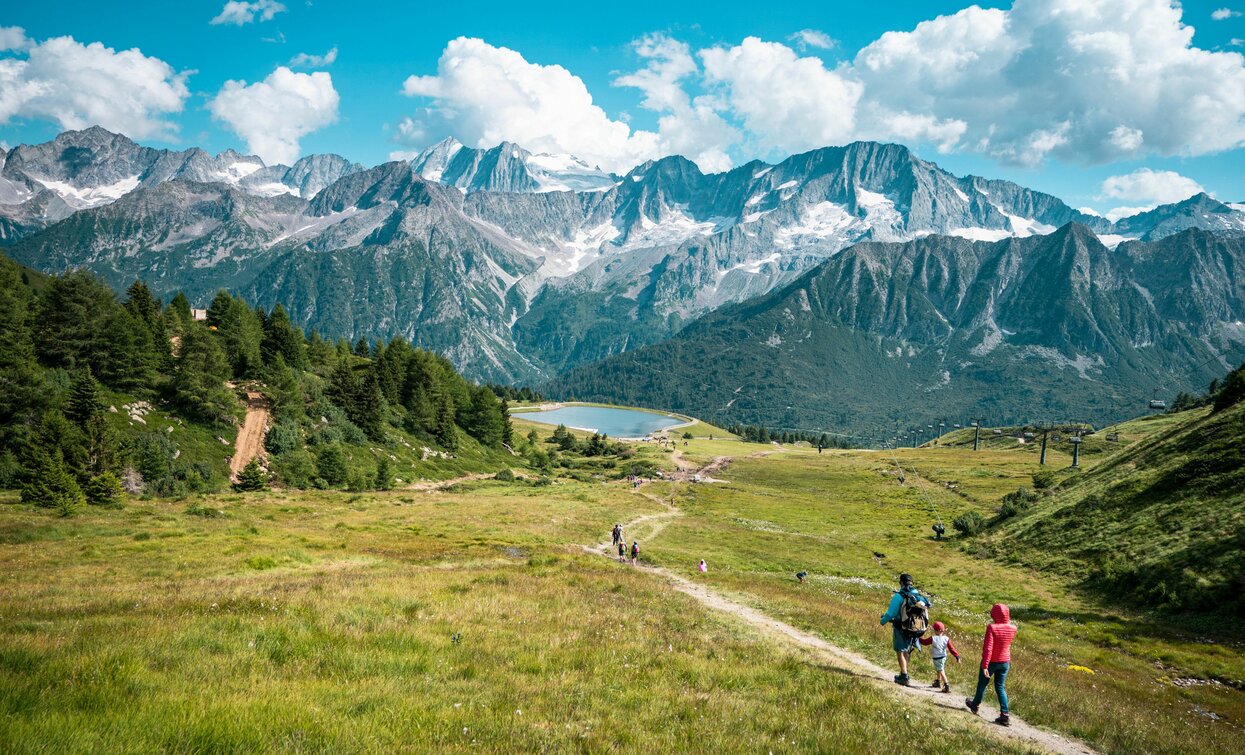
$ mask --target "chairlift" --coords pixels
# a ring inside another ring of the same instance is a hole
[[[1105,437],[1108,442],[1119,442],[1119,437],[1118,433],[1108,433]]]
[[[1002,435],[1003,433],[1002,429],[994,429],[993,432],[994,435]]]
[[[1166,401],[1157,398],[1158,389],[1157,388],[1148,403],[1150,410],[1166,410],[1167,406]]]
[[[1031,440],[1035,437],[1034,433],[1030,432],[1024,432],[1022,437],[1026,440]]]
[[[1051,437],[1051,441],[1055,443],[1059,443],[1062,439],[1062,435],[1056,434]]]

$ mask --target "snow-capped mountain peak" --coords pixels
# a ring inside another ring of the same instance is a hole
[[[467,147],[452,137],[448,137],[423,151],[411,161],[412,168],[423,178],[456,187],[465,192],[488,191],[532,193],[559,191],[591,192],[608,190],[617,183],[611,175],[571,155],[534,153],[512,142],[503,142],[489,149]]]

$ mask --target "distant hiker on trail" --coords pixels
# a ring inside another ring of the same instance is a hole
[[[912,650],[917,646],[919,638],[924,635],[928,628],[928,609],[933,603],[914,587],[912,575],[905,573],[900,575],[900,589],[894,593],[887,610],[881,617],[880,624],[884,625],[888,623],[892,624],[892,643],[897,657],[900,673],[893,678],[895,682],[905,686],[909,685],[908,663]]]
[[[626,547],[625,543],[620,539],[617,543],[618,558],[619,562],[625,563],[626,559]]]
[[[799,583],[804,583],[806,580],[808,575],[806,571],[801,571],[796,573],[796,577]]]
[[[637,565],[640,548],[639,549],[638,541],[633,541],[630,552],[631,562],[633,566]]]
[[[700,559],[698,567],[700,573],[707,573],[707,565],[704,559]]]
[[[620,542],[621,538],[621,525],[616,523],[612,529],[612,545],[616,545]]]
[[[1000,714],[995,723],[1005,726],[1010,725],[1009,712],[1009,702],[1005,687],[1006,678],[1010,669],[1010,649],[1018,628],[1010,622],[1010,611],[1006,604],[995,604],[991,610],[992,623],[987,625],[983,642],[981,669],[974,698],[965,700],[966,706],[976,715],[992,676],[1000,708]]]
[[[936,673],[936,677],[931,687],[937,688],[941,687],[941,693],[950,693],[950,688],[945,672],[945,668],[948,652],[956,659],[957,663],[961,660],[960,655],[948,637],[944,623],[935,621],[932,626],[934,633],[932,637],[919,639],[920,645],[931,645],[931,657]]]
[[[940,541],[945,533],[945,526],[940,522],[934,524],[932,528],[935,534],[935,539]]]

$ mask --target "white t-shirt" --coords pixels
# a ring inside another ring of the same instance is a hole
[[[949,635],[934,635],[931,639],[931,658],[944,658],[947,654],[947,647],[950,643],[950,639]]]

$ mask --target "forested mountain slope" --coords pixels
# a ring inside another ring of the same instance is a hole
[[[670,340],[572,370],[548,385],[553,396],[653,406],[689,413],[717,423],[732,421],[791,429],[835,430],[875,443],[929,422],[982,418],[995,425],[1054,419],[1103,423],[1137,414],[1156,390],[1165,397],[1202,385],[1245,358],[1245,281],[1237,272],[1245,261],[1242,239],[1192,229],[1154,242],[1126,242],[1111,251],[1088,229],[1072,222],[1051,235],[987,243],[936,235],[901,244],[863,243],[842,252],[785,288],[703,317]]]

